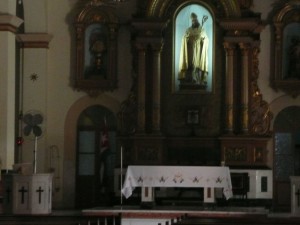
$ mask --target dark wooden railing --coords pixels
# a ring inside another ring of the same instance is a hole
[[[253,215],[252,216],[240,217],[220,217],[222,218],[212,217],[201,218],[189,217],[185,218],[175,223],[170,224],[172,225],[299,225],[300,223],[300,217],[292,217],[288,216],[284,217],[272,217],[264,216],[266,217]]]
[[[106,217],[102,217],[78,215],[16,215],[0,215],[0,225],[120,225],[120,218]]]
[[[300,217],[294,217],[288,214],[284,216],[276,215],[257,215],[253,214],[236,216],[238,215],[231,216],[229,211],[228,215],[222,216],[211,216],[207,215],[203,217],[183,216],[179,218],[172,219],[164,224],[165,223],[159,223],[156,225],[300,225]],[[121,225],[121,216],[89,216],[80,214],[54,215],[6,215],[2,214],[0,217],[0,225]]]

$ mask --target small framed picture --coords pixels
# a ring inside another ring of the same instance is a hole
[[[188,110],[187,113],[187,124],[192,125],[199,124],[199,110]]]
[[[264,157],[263,152],[263,148],[261,148],[257,147],[259,148],[254,148],[254,162],[263,162],[263,158],[264,160],[263,155]]]

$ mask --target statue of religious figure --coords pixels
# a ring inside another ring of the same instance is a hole
[[[181,87],[185,85],[191,86],[192,85],[203,87],[205,88],[207,85],[208,63],[208,50],[209,40],[203,26],[206,21],[208,17],[207,16],[203,16],[201,25],[199,22],[196,14],[191,12],[191,18],[192,24],[186,31],[182,39],[181,50],[180,54],[179,67],[179,73],[178,78],[180,82]]]

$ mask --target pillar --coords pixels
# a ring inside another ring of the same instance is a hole
[[[226,98],[226,118],[225,131],[228,133],[232,133],[234,128],[233,122],[234,114],[234,64],[236,53],[235,44],[230,43],[225,41],[224,46],[224,47],[226,51]]]
[[[145,103],[146,99],[145,88],[146,73],[145,69],[146,59],[146,48],[147,46],[139,42],[138,41],[136,45],[138,52],[138,61],[137,90],[138,94],[137,95],[137,109],[138,107],[137,114],[137,134],[141,134],[145,133],[145,127],[146,123],[145,121],[146,117],[145,113]]]
[[[16,95],[15,97],[16,87],[16,65],[15,54],[16,48],[15,39],[17,28],[22,24],[23,20],[15,16],[16,2],[17,1],[5,0],[0,1],[0,6],[2,14],[0,16],[0,66],[0,113],[1,117],[0,124],[0,170],[2,169],[11,170],[14,163],[15,153],[15,128],[16,124],[15,113]]]
[[[242,50],[242,62],[241,81],[241,119],[242,133],[247,134],[249,129],[248,116],[249,93],[249,51],[250,47],[249,44],[244,43],[240,43],[239,45],[241,50]]]
[[[153,55],[153,85],[152,100],[153,98],[152,105],[152,131],[154,134],[158,134],[162,131],[160,129],[161,127],[161,122],[160,118],[161,108],[161,81],[160,83],[161,77],[161,68],[160,66],[161,62],[160,57],[162,45],[161,43],[156,43],[158,44],[152,45],[152,46],[154,54]]]

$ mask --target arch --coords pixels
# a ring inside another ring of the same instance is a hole
[[[273,140],[273,173],[274,205],[277,207],[285,210],[289,208],[290,206],[289,196],[291,196],[290,187],[290,176],[299,176],[300,166],[299,162],[300,154],[300,104],[293,104],[285,105],[279,109],[277,114],[274,120],[273,131],[274,135]]]
[[[288,130],[292,131],[296,130],[300,130],[300,106],[298,105],[291,105],[293,106],[289,106],[281,110],[276,117],[274,121],[274,131],[282,130]]]
[[[112,111],[117,118],[117,113],[119,112],[121,104],[115,99],[107,95],[103,94],[97,98],[91,98],[87,96],[81,98],[74,103],[70,108],[67,114],[65,119],[64,132],[64,146],[63,173],[63,177],[68,177],[68,179],[61,179],[64,181],[63,188],[63,205],[67,207],[74,207],[75,201],[75,185],[76,151],[76,140],[77,122],[82,112],[87,108],[94,105],[99,105],[103,106]]]
[[[295,98],[291,98],[291,97],[287,95],[283,95],[276,99],[272,102],[271,102],[269,106],[270,106],[270,110],[273,114],[274,115],[273,118],[275,118],[276,118],[279,113],[284,109],[290,106],[296,105],[300,105],[300,101]],[[275,119],[271,121],[271,130],[273,130],[274,124]]]
[[[175,0],[150,0],[146,11],[147,17],[154,17],[159,18],[163,17],[166,13],[171,5],[175,4]],[[225,13],[226,18],[227,17],[240,17],[241,13],[239,5],[237,0],[220,0],[220,3]],[[201,3],[206,2],[212,4],[208,1],[202,0],[204,1],[189,1],[192,3]],[[186,1],[185,4],[187,3]]]

